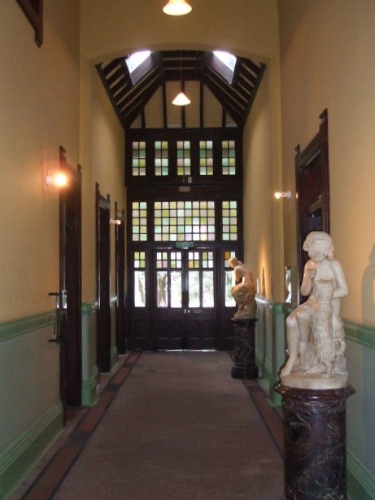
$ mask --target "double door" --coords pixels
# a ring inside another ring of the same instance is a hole
[[[156,249],[155,254],[155,285],[156,290],[155,311],[155,339],[156,349],[211,349],[216,348],[216,315],[215,304],[217,303],[214,253],[213,249],[193,248],[191,249]]]
[[[230,271],[222,265],[224,258],[220,249],[201,247],[196,246],[191,248],[154,248],[147,256],[141,252],[135,254],[134,267],[133,296],[134,306],[131,311],[132,323],[129,347],[133,349],[175,350],[231,349],[233,342],[233,329],[231,321],[236,306],[230,295]]]

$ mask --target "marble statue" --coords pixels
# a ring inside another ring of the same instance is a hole
[[[307,236],[303,245],[303,249],[308,252],[309,259],[305,264],[301,288],[301,294],[308,297],[307,301],[296,308],[286,319],[288,359],[280,374],[280,379],[283,385],[296,388],[323,389],[341,388],[347,386],[348,376],[344,354],[345,347],[343,322],[340,317],[340,298],[348,296],[348,287],[341,265],[334,257],[334,250],[331,238],[326,232],[314,231]]]
[[[236,302],[238,309],[233,318],[242,319],[255,319],[256,305],[255,297],[256,289],[253,277],[248,267],[235,257],[233,257],[228,260],[229,265],[233,268],[234,279],[235,285],[232,287],[231,292],[233,297]]]

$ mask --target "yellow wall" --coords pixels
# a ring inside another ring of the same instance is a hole
[[[5,0],[1,2],[0,23],[0,59],[2,63],[2,76],[0,80],[0,131],[1,206],[0,215],[1,238],[0,251],[0,322],[51,310],[55,306],[48,293],[59,289],[58,210],[58,193],[51,188],[46,188],[44,181],[45,175],[58,162],[60,144],[66,149],[68,161],[75,166],[78,161],[78,142],[79,62],[78,58],[79,40],[79,11],[74,0],[63,2],[45,2],[44,17],[44,44],[39,49],[34,41],[34,32],[18,4],[12,0]]]
[[[271,87],[278,84],[278,74],[272,75],[272,67],[268,67],[265,73],[262,84],[257,95],[244,132],[244,234],[245,254],[244,259],[251,269],[254,276],[258,283],[258,293],[261,297],[278,301],[284,301],[283,272],[283,258],[282,205],[274,199],[273,194],[275,190],[281,190],[280,155],[281,137],[278,117],[280,108],[277,90]]]
[[[82,64],[81,97],[81,160],[83,167],[84,190],[83,195],[83,239],[82,244],[84,257],[82,274],[83,302],[88,302],[96,299],[96,244],[95,236],[96,226],[95,203],[96,183],[98,183],[101,195],[105,197],[109,194],[111,202],[111,218],[115,219],[115,201],[119,210],[125,209],[124,167],[125,161],[124,131],[114,111],[94,66],[87,64]],[[114,225],[111,225],[111,245],[112,293],[115,294],[115,262]]]
[[[375,127],[375,64],[375,3],[367,0],[316,0],[312,1],[280,0],[282,100],[283,152],[284,189],[294,189],[294,148],[299,143],[302,150],[318,131],[320,112],[328,108],[331,212],[331,232],[336,250],[336,256],[342,263],[350,288],[350,297],[343,299],[342,317],[351,321],[375,326],[375,246],[375,227],[374,223],[375,203],[374,133]],[[285,264],[296,266],[295,239],[295,220],[293,203],[285,204]]]

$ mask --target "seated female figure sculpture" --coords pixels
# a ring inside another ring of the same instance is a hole
[[[334,257],[331,237],[326,232],[312,231],[306,238],[302,249],[307,251],[310,258],[305,265],[301,289],[302,295],[309,295],[308,300],[293,311],[288,317],[286,322],[287,330],[287,343],[289,358],[279,374],[283,384],[288,376],[315,374],[327,379],[335,375],[347,378],[346,364],[344,356],[345,345],[343,325],[340,315],[340,298],[348,295],[348,288],[341,265]]]
[[[255,317],[256,307],[255,295],[256,291],[255,283],[252,275],[248,267],[235,257],[233,257],[228,260],[229,265],[233,268],[234,278],[235,284],[231,290],[232,295],[238,307],[237,311],[234,316],[235,318],[252,319]]]

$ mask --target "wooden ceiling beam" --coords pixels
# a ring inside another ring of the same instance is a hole
[[[222,106],[225,111],[231,116],[236,123],[241,123],[241,117],[242,113],[236,108],[231,105],[226,98],[225,94],[208,78],[205,76],[204,81],[205,84],[213,94]]]
[[[224,101],[230,104],[240,115],[246,107],[246,101],[243,96],[236,92],[229,86],[222,81],[212,72],[207,71],[204,77],[204,81],[205,83],[209,81],[216,87],[217,91],[217,95],[220,95],[220,101]]]
[[[123,121],[125,128],[129,128],[133,122],[145,107],[151,98],[157,90],[162,84],[162,80],[159,74],[152,83],[151,81],[149,88],[148,86],[147,93],[145,91],[142,96],[138,96],[133,102],[131,108],[127,110],[126,114],[123,114]]]

